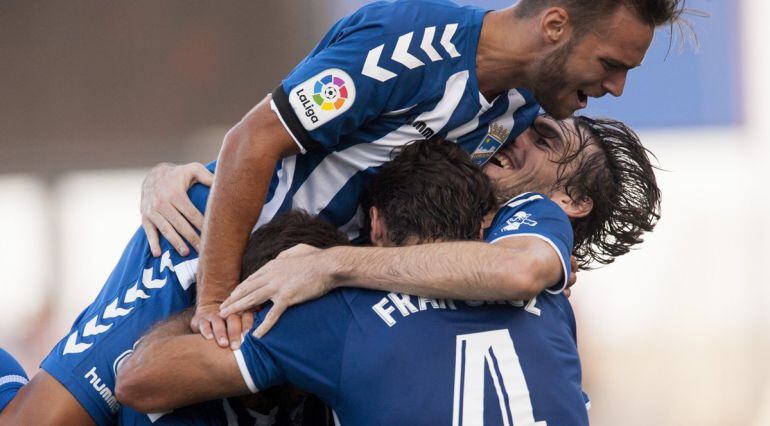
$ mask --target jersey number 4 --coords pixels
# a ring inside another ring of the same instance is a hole
[[[504,426],[530,425],[535,426],[546,426],[546,421],[535,422],[532,405],[525,379],[510,333],[507,329],[492,331],[461,335],[456,337],[456,358],[454,387],[453,426],[479,426],[484,424],[485,369],[488,368],[494,385]]]

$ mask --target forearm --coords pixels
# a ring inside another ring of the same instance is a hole
[[[528,299],[540,292],[544,286],[532,271],[539,265],[535,252],[506,248],[479,242],[449,242],[392,248],[338,247],[324,251],[332,269],[332,285],[336,287],[351,286],[406,293],[428,297],[476,300]]]
[[[288,154],[285,143],[281,143],[277,135],[286,137],[284,129],[275,127],[277,120],[269,110],[268,101],[263,101],[226,135],[217,164],[217,171],[211,191],[203,228],[202,250],[198,270],[198,303],[224,300],[238,283],[242,254],[251,231],[259,217],[276,163],[283,156]]]
[[[140,339],[131,355],[121,364],[117,372],[116,383],[116,393],[120,402],[142,411],[162,410],[168,401],[161,401],[161,398],[170,396],[174,394],[174,388],[178,385],[173,379],[169,380],[167,373],[171,372],[178,363],[177,356],[185,357],[173,348],[175,338],[181,336],[193,336],[189,324],[192,313],[192,308],[157,325],[148,333]]]
[[[192,313],[191,309],[157,326],[149,333],[143,337],[132,353],[120,367],[116,381],[116,393],[119,401],[142,412],[152,412],[163,411],[222,396],[231,396],[247,393],[247,388],[239,376],[232,351],[218,347],[198,334],[192,334],[189,323]]]

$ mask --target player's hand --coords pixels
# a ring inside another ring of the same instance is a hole
[[[207,303],[198,305],[190,323],[190,327],[194,332],[198,332],[205,338],[210,340],[214,339],[220,347],[224,348],[229,347],[234,350],[240,348],[242,332],[250,330],[253,325],[253,312],[250,310],[244,312],[233,314],[223,318],[219,316],[219,302],[214,303]]]
[[[191,163],[183,165],[176,165],[168,163],[162,163],[150,170],[143,183],[140,207],[143,228],[147,236],[152,253],[156,257],[161,256],[158,231],[174,246],[181,255],[185,256],[190,252],[183,238],[190,242],[195,249],[199,251],[200,245],[200,238],[194,228],[201,229],[203,225],[203,215],[193,204],[187,196],[187,190],[196,182],[210,187],[213,183],[213,174],[200,163]]]
[[[571,295],[571,287],[576,283],[577,279],[578,264],[575,257],[571,255],[570,259],[571,267],[571,273],[567,284],[567,288],[564,289],[565,296],[569,298]]]
[[[329,262],[322,259],[323,250],[304,244],[300,244],[279,254],[277,258],[269,262],[242,282],[222,304],[219,314],[221,318],[258,306],[268,301],[272,301],[273,305],[265,316],[264,320],[255,331],[255,337],[260,338],[268,332],[287,308],[300,303],[320,297],[327,293],[332,287],[332,277],[326,266]]]

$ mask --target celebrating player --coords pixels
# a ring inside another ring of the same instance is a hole
[[[249,334],[240,350],[233,353],[178,326],[185,317],[169,321],[145,337],[119,371],[117,394],[121,401],[141,411],[160,411],[217,397],[253,392],[288,381],[319,396],[333,408],[340,424],[408,424],[491,423],[534,424],[537,419],[559,424],[587,424],[585,401],[581,388],[581,371],[574,338],[574,319],[569,304],[562,294],[548,294],[523,302],[481,303],[408,296],[400,293],[344,289],[289,310],[274,331],[260,340]],[[384,166],[370,188],[371,240],[379,246],[407,245],[443,241],[477,239],[484,212],[495,206],[491,184],[476,170],[467,154],[455,145],[442,141],[426,141],[406,147],[394,161]],[[521,253],[520,258],[542,261],[546,281],[560,289],[568,277],[572,235],[568,216],[543,194],[527,193],[511,199],[495,216],[486,241],[516,240],[546,242],[544,252]],[[246,250],[244,266],[254,269],[296,242],[307,243],[325,223],[308,218],[289,231],[286,217],[279,217],[254,233]],[[180,387],[191,390],[183,394],[171,391]]]
[[[237,347],[243,324],[236,313],[221,319],[218,308],[237,284],[241,256],[251,229],[269,221],[277,212],[298,208],[316,214],[355,237],[359,235],[361,218],[357,210],[360,190],[382,164],[388,161],[391,149],[416,139],[441,138],[457,142],[481,165],[530,125],[540,106],[555,118],[564,118],[587,104],[588,98],[610,94],[621,96],[628,71],[640,64],[651,41],[655,26],[674,23],[682,11],[679,0],[523,0],[499,12],[459,6],[447,1],[402,1],[373,3],[340,20],[273,93],[252,109],[225,136],[203,230],[196,313],[190,325],[208,338],[215,338],[220,345]],[[493,286],[506,287],[506,281],[496,281]]]

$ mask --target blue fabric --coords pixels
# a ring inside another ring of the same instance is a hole
[[[403,424],[418,425],[449,424],[502,424],[504,416],[510,424],[530,424],[537,421],[559,424],[579,425],[588,424],[585,395],[581,387],[581,368],[576,345],[575,318],[571,307],[563,294],[545,292],[530,301],[470,302],[423,298],[401,294],[355,289],[340,289],[316,300],[289,309],[269,333],[260,340],[248,334],[241,349],[247,368],[241,372],[260,389],[288,382],[317,395],[334,409],[342,424]],[[500,209],[487,236],[488,242],[517,235],[534,235],[551,241],[568,269],[572,237],[568,218],[558,206],[542,194],[528,193],[515,198]],[[263,310],[258,316],[255,327],[263,320],[268,310]]]
[[[22,367],[14,357],[4,349],[0,348],[0,413],[14,397],[20,388],[28,382],[28,377]]]
[[[476,419],[488,424],[502,424],[502,416],[521,421],[520,408],[529,405],[534,420],[557,424],[582,425],[588,422],[581,386],[581,370],[575,342],[574,317],[565,296],[545,293],[526,304],[522,302],[499,302],[481,303],[423,299],[413,296],[343,288],[320,299],[289,309],[273,329],[260,340],[248,335],[241,349],[251,378],[260,390],[287,381],[318,396],[335,410],[342,424],[401,424],[420,425],[451,424],[454,412],[474,405],[465,398],[475,399],[482,411]],[[510,342],[509,349],[493,347],[472,350],[461,347],[462,339],[492,332],[496,344]],[[464,393],[455,386],[463,381],[484,389]],[[510,372],[520,368],[526,384],[509,380]],[[502,391],[497,393],[493,376],[503,377]],[[458,376],[458,372],[475,368],[476,372]],[[506,408],[500,409],[501,397]],[[490,362],[478,355],[488,355]]]
[[[180,256],[166,239],[161,238],[162,257],[152,257],[145,234],[140,227],[129,243],[118,263],[94,301],[78,316],[69,332],[53,349],[41,364],[42,368],[65,386],[99,425],[113,423],[121,407],[114,397],[116,369],[120,360],[130,354],[135,343],[153,324],[185,309],[195,302],[195,275],[198,254],[192,249],[188,256]],[[188,193],[197,208],[204,209],[209,188],[196,184]]]
[[[498,211],[485,235],[486,241],[491,243],[509,237],[525,235],[536,236],[550,243],[559,255],[564,270],[562,280],[548,288],[552,292],[561,292],[566,285],[571,272],[570,257],[573,245],[573,234],[571,225],[568,217],[561,208],[544,194],[532,193],[524,193],[510,200]]]

